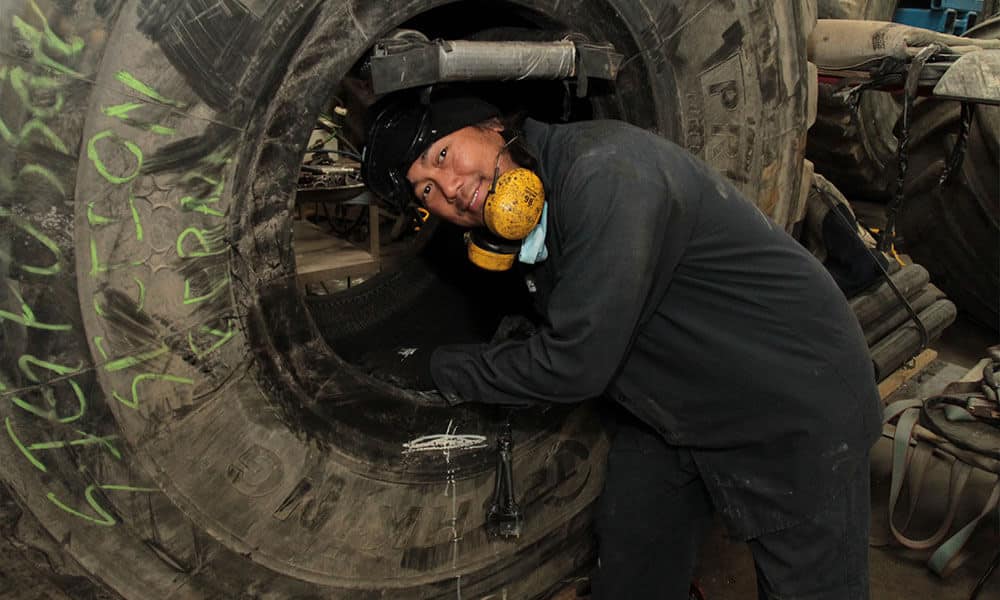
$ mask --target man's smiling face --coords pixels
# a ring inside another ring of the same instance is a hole
[[[419,202],[432,214],[463,227],[483,227],[483,208],[498,165],[500,175],[515,167],[508,153],[504,152],[504,141],[500,133],[502,126],[498,123],[486,126],[467,126],[441,138],[430,145],[411,165],[406,175]]]

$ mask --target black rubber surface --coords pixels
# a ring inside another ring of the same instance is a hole
[[[1000,178],[997,173],[1000,162],[1000,107],[982,105],[976,106],[964,161],[961,169],[942,187],[939,182],[960,129],[960,107],[958,103],[925,101],[918,106],[912,127],[911,140],[910,177],[898,224],[902,244],[915,261],[927,267],[933,281],[965,312],[981,323],[1000,332],[1000,243]],[[969,33],[974,37],[1000,38],[1000,18],[994,18]]]
[[[853,201],[885,202],[891,197],[896,179],[898,142],[893,131],[901,114],[901,103],[888,92],[868,91],[862,93],[857,107],[852,109],[842,99],[834,97],[835,88],[827,84],[820,84],[817,121],[809,131],[807,157],[815,163],[816,171],[827,177]],[[818,0],[819,18],[891,21],[898,2],[894,0]]]

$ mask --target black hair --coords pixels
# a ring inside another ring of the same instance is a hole
[[[509,143],[508,151],[514,163],[529,170],[537,171],[538,160],[533,151],[528,144],[523,131],[523,126],[528,114],[524,111],[506,115],[502,115],[498,119],[503,127],[501,134],[505,142]]]

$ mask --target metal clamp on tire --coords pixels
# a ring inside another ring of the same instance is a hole
[[[504,41],[430,40],[420,32],[409,30],[398,30],[392,37],[381,40],[375,44],[370,62],[373,91],[379,95],[399,90],[445,82],[494,81],[533,79],[585,79],[589,77],[610,80],[616,79],[623,58],[612,45],[565,40],[547,42],[527,41]],[[580,90],[585,92],[587,86],[583,85]]]

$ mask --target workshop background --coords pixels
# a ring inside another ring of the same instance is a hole
[[[529,0],[372,2],[365,0],[0,0],[0,361],[0,600],[157,598],[518,599],[584,597],[594,556],[589,513],[601,486],[608,442],[593,406],[506,411],[489,407],[423,408],[407,399],[431,386],[427,360],[439,343],[488,340],[503,316],[527,307],[522,281],[478,271],[465,260],[462,232],[419,211],[378,207],[358,176],[365,108],[391,88],[462,82],[509,111],[521,110],[546,121],[621,118],[672,139],[731,179],[762,211],[813,251],[840,282],[866,334],[885,403],[926,398],[960,388],[981,429],[933,429],[926,409],[912,435],[892,437],[905,418],[895,414],[874,452],[872,598],[998,599],[1000,446],[989,403],[1000,305],[1000,74],[997,0]],[[693,595],[713,600],[755,597],[756,586],[749,552],[717,529],[704,549]],[[832,20],[893,21],[955,38],[907,38],[887,51],[884,25],[844,53],[869,51],[871,60],[833,65],[820,61]],[[497,535],[498,445],[510,427],[514,499],[523,522],[516,537]],[[514,49],[548,69],[546,79],[520,80]],[[501,42],[458,69],[465,46],[447,41]],[[888,530],[890,504],[901,534],[923,542],[910,549]],[[964,75],[947,97],[932,91],[950,72]],[[874,247],[886,270],[854,268]],[[890,502],[893,462],[901,492]]]

